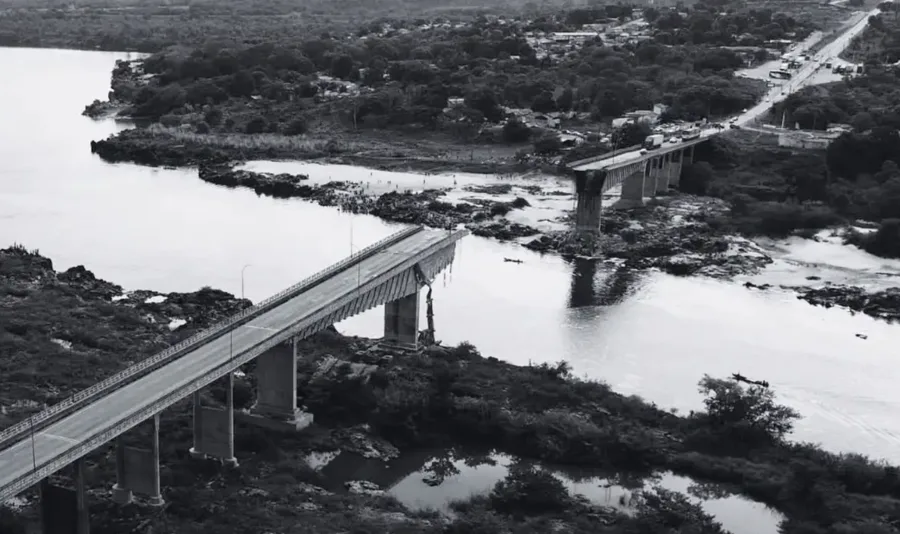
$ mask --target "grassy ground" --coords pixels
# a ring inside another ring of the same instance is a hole
[[[189,458],[191,423],[186,402],[162,414],[161,474],[168,507],[154,510],[135,503],[123,509],[110,503],[108,489],[115,478],[110,446],[102,448],[87,458],[94,532],[124,533],[143,523],[158,532],[218,533],[245,532],[550,532],[721,532],[711,519],[678,496],[664,493],[645,495],[636,515],[629,518],[572,498],[541,469],[517,468],[488,495],[459,505],[456,520],[409,512],[388,496],[324,491],[325,481],[302,460],[309,451],[359,451],[361,447],[416,449],[463,442],[553,463],[639,473],[665,469],[719,484],[768,504],[787,515],[784,533],[853,532],[888,532],[900,517],[900,484],[896,468],[855,456],[834,456],[810,446],[785,443],[776,436],[790,427],[791,414],[773,402],[771,392],[726,381],[705,381],[708,412],[678,417],[638,398],[620,396],[603,383],[572,378],[566,364],[518,367],[481,355],[470,345],[428,348],[421,356],[406,356],[375,348],[374,342],[326,331],[303,342],[299,374],[300,402],[316,415],[317,425],[298,435],[280,435],[238,425],[236,431],[237,471]],[[79,268],[55,274],[48,259],[17,248],[0,251],[0,322],[4,343],[3,371],[3,407],[9,424],[24,417],[26,404],[51,402],[124,366],[121,354],[146,355],[170,338],[163,319],[210,303],[207,318],[244,305],[232,298],[212,299],[208,290],[186,296],[173,294],[155,311],[144,308],[145,293],[111,303],[120,288],[95,279]],[[317,376],[318,363],[327,357],[378,366],[367,378],[352,377],[346,364],[326,376]],[[27,506],[20,512],[0,511],[0,530],[13,532],[35,517],[35,507]],[[236,405],[246,408],[255,396],[252,364],[236,385]],[[204,393],[206,404],[222,403],[223,388],[216,384]],[[53,346],[65,331],[78,332],[62,354]],[[23,365],[36,371],[32,380],[7,378]],[[139,443],[145,429],[136,429],[126,437]]]

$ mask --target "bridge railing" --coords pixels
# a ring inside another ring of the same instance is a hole
[[[614,157],[621,154],[635,151],[640,149],[642,145],[635,145],[633,146],[616,149],[616,150],[595,156],[573,161],[567,163],[566,166],[571,169],[587,164],[593,163]]]
[[[17,494],[100,446],[170,406],[191,392],[202,388],[295,335],[302,324],[314,324],[318,321],[334,319],[335,313],[354,298],[358,298],[397,274],[411,268],[419,259],[405,257],[400,259],[386,272],[364,283],[362,288],[356,287],[355,292],[330,303],[323,304],[290,327],[255,345],[225,361],[209,372],[173,389],[168,385],[163,387],[169,391],[158,392],[160,397],[104,429],[98,430],[90,437],[79,443],[75,444],[47,460],[35,465],[34,469],[20,476],[4,487],[0,485],[0,502]],[[428,256],[469,234],[467,230],[452,232],[441,242],[432,244],[416,256]],[[378,248],[382,244],[376,244],[373,248]],[[124,412],[135,408],[127,407]],[[398,236],[392,236],[383,243]]]
[[[124,385],[142,375],[170,362],[178,357],[189,348],[222,335],[246,319],[262,312],[329,278],[381,250],[413,235],[423,230],[422,225],[402,230],[351,255],[323,270],[212,326],[96,384],[78,392],[66,399],[0,432],[0,451],[10,442],[30,432],[42,429],[92,399]]]

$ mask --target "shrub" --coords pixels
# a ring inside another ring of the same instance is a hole
[[[245,133],[250,134],[256,134],[265,132],[268,126],[268,125],[265,119],[261,117],[256,117],[248,122],[245,128]]]
[[[490,495],[490,504],[493,509],[502,513],[520,515],[537,515],[547,513],[563,512],[571,504],[572,500],[564,484],[547,471],[529,466],[515,464],[511,467],[508,476],[496,484]]]
[[[850,242],[856,244],[868,252],[877,256],[892,258],[900,258],[900,219],[887,219],[881,223],[877,231],[865,234],[857,232],[850,235]]]
[[[308,130],[308,126],[306,121],[302,118],[296,118],[289,123],[285,128],[283,133],[286,135],[293,136],[305,134]]]
[[[699,384],[699,392],[706,397],[703,402],[706,408],[706,415],[710,422],[736,440],[741,440],[747,443],[758,443],[768,441],[781,441],[793,428],[793,424],[801,416],[792,408],[775,403],[773,391],[766,387],[755,385],[745,387],[733,380],[717,379],[704,375]]]

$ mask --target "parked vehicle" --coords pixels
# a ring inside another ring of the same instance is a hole
[[[665,137],[661,134],[655,134],[647,137],[643,143],[643,147],[648,150],[652,150],[661,147],[664,142]]]

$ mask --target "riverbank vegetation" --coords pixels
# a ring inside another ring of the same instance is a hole
[[[809,232],[840,225],[863,226],[846,232],[847,240],[873,254],[884,257],[900,257],[900,235],[897,221],[900,217],[900,169],[894,160],[900,152],[900,139],[895,130],[884,128],[861,134],[849,134],[836,139],[826,151],[801,151],[760,144],[756,133],[732,134],[727,138],[720,136],[697,148],[697,163],[685,168],[680,187],[685,192],[710,195],[728,200],[732,205],[729,217],[707,221],[715,226],[727,227],[748,235],[786,236],[796,231]],[[866,166],[866,171],[847,171],[850,166]]]
[[[379,348],[372,340],[344,337],[332,329],[303,341],[299,366],[299,401],[316,416],[317,424],[300,434],[283,436],[237,425],[235,450],[241,465],[236,471],[188,457],[191,427],[188,402],[163,413],[162,457],[164,493],[171,504],[161,510],[134,505],[122,508],[109,502],[102,491],[91,493],[92,515],[98,532],[124,532],[140,523],[178,532],[231,532],[238,526],[277,530],[300,524],[317,532],[408,532],[412,533],[539,532],[559,524],[567,532],[722,532],[712,519],[682,497],[667,491],[645,493],[635,514],[630,516],[571,497],[544,469],[516,465],[489,495],[456,505],[456,518],[442,518],[434,512],[413,513],[375,487],[359,493],[326,489],[328,482],[303,459],[311,451],[343,450],[349,453],[376,450],[388,458],[395,445],[405,450],[464,443],[542,461],[632,474],[672,470],[763,502],[786,515],[782,533],[889,532],[900,518],[900,483],[896,468],[855,455],[833,455],[809,445],[785,441],[799,414],[779,404],[769,388],[708,377],[700,381],[704,410],[679,417],[635,397],[620,396],[603,383],[574,378],[565,363],[517,367],[480,354],[472,345],[428,347],[421,355],[404,355]],[[245,304],[225,294],[217,300],[180,297],[172,293],[161,303],[148,291],[112,301],[122,289],[96,278],[81,267],[54,274],[50,261],[20,247],[0,251],[4,353],[19,354],[34,367],[33,379],[3,392],[4,427],[23,417],[30,406],[53,402],[122,367],[121,354],[147,355],[172,335],[164,319],[190,311],[192,316],[216,316],[226,301],[233,310]],[[90,487],[107,488],[114,479],[114,465],[105,449],[88,457]],[[241,408],[251,404],[255,387],[251,363],[237,382],[235,401]],[[5,509],[0,517],[10,529],[35,516],[34,506],[16,512]],[[216,384],[203,395],[212,406],[223,401],[223,389]]]

